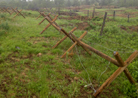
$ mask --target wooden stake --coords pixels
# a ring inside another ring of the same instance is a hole
[[[115,12],[116,14],[115,10],[113,14],[113,18],[115,21]]]
[[[93,11],[92,18],[94,18],[95,12],[95,8],[94,6]]]
[[[129,21],[129,13],[128,15],[128,23]]]
[[[101,29],[100,36],[102,36],[104,27],[105,25],[105,21],[107,16],[107,12],[105,12],[105,14],[102,27]]]
[[[73,34],[71,34],[71,35],[78,44],[90,55],[92,54],[84,45],[80,44],[80,40],[78,40],[76,36]]]

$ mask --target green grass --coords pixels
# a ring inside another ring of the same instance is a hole
[[[93,53],[90,57],[81,47],[73,48],[74,56],[70,57],[68,54],[64,60],[60,58],[67,49],[73,44],[71,40],[67,39],[60,44],[57,48],[53,49],[52,48],[64,35],[51,26],[41,35],[39,33],[45,28],[48,23],[46,20],[40,26],[36,25],[44,18],[35,19],[39,16],[39,13],[34,11],[23,11],[26,17],[25,19],[21,16],[17,16],[15,19],[11,18],[15,15],[4,14],[0,13],[0,16],[5,17],[0,20],[0,83],[0,98],[6,98],[4,97],[13,98],[30,98],[34,97],[45,98],[81,98],[91,98],[94,92],[91,88],[83,87],[90,83],[89,79],[91,80],[96,90],[118,69],[115,65],[98,56]],[[138,49],[137,43],[138,41],[138,33],[130,30],[131,29],[123,30],[119,27],[124,25],[127,29],[130,26],[136,26],[138,25],[137,21],[131,21],[128,23],[126,19],[121,17],[117,17],[114,21],[107,21],[104,30],[103,36],[99,36],[101,26],[103,19],[96,19],[89,21],[90,27],[87,28],[88,34],[81,40],[94,48],[104,53],[113,58],[114,58],[113,53],[114,51],[118,51],[124,61],[136,50]],[[138,90],[137,86],[131,85],[128,80],[124,73],[123,73],[113,81],[109,87],[104,90],[99,97],[102,98],[110,97],[115,98],[128,98],[137,97]],[[63,24],[73,24],[73,26],[67,26],[63,28],[68,32],[76,26],[75,24],[83,21],[77,20],[69,20],[57,19],[56,23],[62,28]],[[136,85],[138,85],[138,63],[137,58],[128,66],[129,70],[136,82]],[[78,37],[80,37],[84,31],[77,30],[73,33]],[[107,71],[101,76],[101,73],[105,71]],[[106,70],[108,65],[110,67]],[[87,71],[90,75],[88,77]],[[78,59],[78,53],[80,54]],[[138,17],[134,18],[137,19]]]

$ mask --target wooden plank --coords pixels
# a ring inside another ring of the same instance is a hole
[[[43,31],[39,33],[42,34],[50,25],[51,27],[51,23],[49,23],[43,30]],[[56,20],[58,16],[58,15],[53,19],[52,24],[55,20],[56,22]],[[46,18],[45,17],[45,19],[46,19]]]
[[[75,42],[65,53],[60,57],[63,58],[65,57],[67,52],[71,51],[75,46],[76,44],[77,46],[77,42]],[[80,37],[78,40],[81,40],[87,33],[88,32],[84,32]]]
[[[58,43],[57,41],[57,44],[52,47],[54,49],[55,48],[68,37],[67,34],[66,36],[62,38]],[[70,31],[69,34],[73,33],[77,28],[76,26],[75,28]]]
[[[124,67],[125,66],[124,62],[120,56],[118,52],[114,52],[114,55],[116,59],[120,65],[120,67]],[[130,83],[135,84],[135,82],[127,68],[124,70],[124,72],[125,74],[130,82]]]

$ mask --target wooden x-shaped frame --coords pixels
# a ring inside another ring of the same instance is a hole
[[[21,13],[22,9],[19,11],[16,9],[16,13],[17,11],[16,15],[12,18],[15,18],[18,14],[19,16],[19,14],[25,18],[25,16]]]
[[[39,17],[43,16],[44,18],[45,16],[44,12],[37,11],[41,14],[36,18],[36,21]]]
[[[68,37],[74,42],[75,42],[74,38],[72,38],[71,34],[70,36],[71,32],[73,32],[76,28],[75,28],[70,32],[68,33],[62,28],[61,28],[58,26],[53,22],[51,20],[47,15],[45,18],[50,24],[51,25],[57,29],[59,31],[66,35],[58,44],[57,42],[58,45],[64,40]],[[89,52],[87,48],[86,50],[86,48],[82,46],[85,51],[88,52],[91,56],[91,54],[90,50]],[[55,16],[55,18],[56,18],[56,17]],[[78,43],[77,42],[77,44],[78,44]]]
[[[17,6],[15,9],[11,7],[12,10],[11,15],[14,13],[18,14],[16,13],[19,13],[15,10],[17,10]],[[19,14],[18,15],[19,17]]]
[[[70,52],[77,44],[76,40],[73,45],[60,57],[63,58],[66,56],[67,52]],[[78,40],[80,40],[87,34],[86,30],[80,37]],[[89,53],[90,55],[92,54],[90,53]]]
[[[49,17],[50,21],[56,25],[57,26],[55,23],[55,22],[57,19],[58,15],[56,16],[55,17],[52,21],[50,17],[48,16],[50,15],[47,15],[39,24],[43,23],[41,22],[43,21],[47,18],[46,17]],[[43,31],[39,33],[42,34],[47,28],[51,26],[51,23],[49,23],[43,30]]]
[[[8,12],[11,16],[11,14],[7,8],[2,8],[3,12]]]
[[[45,21],[46,19],[45,18],[46,16],[50,17],[50,13],[47,15],[46,15],[42,13],[44,17],[44,19],[37,25],[39,25]],[[52,19],[52,18],[51,17],[51,19]]]
[[[135,82],[127,68],[130,63],[138,56],[138,51],[136,51],[130,55],[130,57],[124,62],[120,56],[118,52],[114,52],[114,57],[115,55],[116,60],[99,51],[86,44],[78,39],[77,39],[75,35],[71,33],[71,35],[74,39],[75,41],[79,43],[79,45],[80,45],[90,50],[101,57],[107,60],[115,65],[119,67],[112,75],[108,78],[96,92],[96,93],[93,94],[94,97],[97,97],[106,87],[110,85],[112,81],[116,79],[122,72],[124,72],[130,82],[130,83],[135,84]]]

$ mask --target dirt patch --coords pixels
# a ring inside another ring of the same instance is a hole
[[[120,26],[121,29],[126,30],[124,31],[130,30],[134,32],[138,32],[138,26],[130,26],[124,27],[126,26]]]
[[[86,16],[72,16],[70,17],[61,17],[60,19],[72,20],[76,19],[77,20],[81,20],[81,21],[93,19]]]
[[[78,26],[78,29],[83,30],[87,29],[90,25],[86,22],[82,22],[84,23],[79,23],[75,24]]]
[[[59,14],[62,15],[64,15],[71,16],[69,15],[73,16],[77,16],[78,14],[77,13],[69,12],[61,12],[61,10]]]

